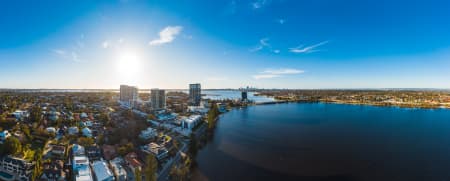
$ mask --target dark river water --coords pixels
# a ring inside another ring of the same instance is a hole
[[[366,180],[370,181],[399,180],[416,180],[433,181],[450,180],[450,110],[438,109],[416,109],[313,103],[311,104],[284,104],[255,106],[242,109],[233,110],[221,116],[215,132],[213,140],[200,150],[197,157],[198,168],[194,172],[193,180],[329,180]]]

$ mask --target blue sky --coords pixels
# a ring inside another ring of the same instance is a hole
[[[248,85],[263,88],[450,88],[450,2],[434,0],[424,1],[399,0],[395,1],[382,0],[374,1],[350,0],[337,1],[331,0],[201,0],[194,1],[180,0],[143,0],[79,1],[30,1],[0,1],[0,88],[118,88],[120,84],[136,85],[141,88],[186,88],[189,83],[200,82],[204,88],[236,88]]]

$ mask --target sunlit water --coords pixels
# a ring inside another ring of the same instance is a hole
[[[293,104],[264,105],[233,110],[221,116],[213,140],[206,145],[198,154],[197,158],[198,166],[194,173],[194,180],[371,180],[450,180],[450,111],[442,109],[435,110],[427,109],[411,109],[317,103],[311,104]]]

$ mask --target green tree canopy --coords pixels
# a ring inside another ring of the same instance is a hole
[[[22,148],[21,142],[15,137],[10,136],[5,140],[4,144],[0,145],[1,146],[0,150],[0,154],[3,155],[15,154],[21,152]]]
[[[157,168],[158,164],[156,159],[154,155],[150,154],[149,154],[146,159],[147,166],[146,166],[144,171],[145,177],[147,181],[156,181],[156,176]]]

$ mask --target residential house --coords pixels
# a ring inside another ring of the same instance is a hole
[[[161,160],[167,157],[168,155],[168,151],[165,147],[152,142],[153,143],[150,143],[141,147],[142,151],[149,154],[153,154],[158,160]]]
[[[130,152],[132,153],[128,153],[125,157],[125,162],[128,167],[132,170],[132,173],[135,173],[137,169],[138,170],[142,170],[141,169],[143,165],[138,159],[138,157],[136,153],[134,152]]]
[[[92,164],[92,166],[95,178],[96,181],[114,181],[115,178],[112,172],[111,171],[108,167],[107,163],[104,161],[94,161]]]
[[[66,178],[68,171],[69,170],[64,170],[64,162],[61,160],[57,160],[49,163],[44,163],[43,166],[42,175],[39,177],[41,181],[62,181],[71,180]]]
[[[157,136],[157,132],[156,129],[154,129],[150,127],[149,126],[146,130],[142,130],[139,136],[140,138],[145,140],[156,137]]]

